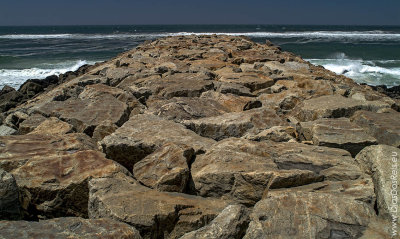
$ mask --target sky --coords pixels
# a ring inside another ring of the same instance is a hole
[[[134,25],[149,24],[280,24],[345,25],[400,25],[400,0],[272,0],[232,0],[228,1],[212,0],[200,0],[194,1],[182,0],[71,0],[0,0],[0,26],[23,25],[107,25],[130,24]]]

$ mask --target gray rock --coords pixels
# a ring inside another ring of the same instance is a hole
[[[0,136],[4,136],[16,134],[17,132],[18,131],[14,129],[5,125],[1,125],[0,128]]]
[[[15,180],[12,174],[8,173],[0,168],[0,220],[16,220],[21,219],[22,215],[21,210],[21,205],[19,199],[19,190]]]
[[[374,214],[373,208],[366,204],[349,199],[345,197],[335,196],[329,194],[319,193],[285,193],[283,192],[270,195],[256,204],[251,215],[251,220],[244,239],[273,238],[286,238],[290,239],[295,238],[359,238],[365,230]]]
[[[243,237],[245,233],[249,220],[247,209],[243,206],[239,205],[229,205],[208,225],[197,230],[186,234],[179,239],[199,239],[203,238],[216,239],[239,239]]]
[[[52,238],[67,239],[73,238],[82,239],[96,239],[101,238],[110,239],[114,238],[129,239],[140,239],[142,238],[137,230],[127,224],[104,218],[100,219],[86,219],[75,217],[67,217],[63,218],[59,218],[48,220],[43,220],[38,222],[30,221],[1,221],[0,226],[0,238],[5,239],[44,239],[42,238],[48,239]]]
[[[400,160],[400,149],[391,146],[383,145],[377,145],[375,146],[370,146],[364,149],[356,156],[356,160],[364,171],[372,177],[374,184],[377,201],[377,210],[379,216],[390,221],[392,220],[393,210],[400,207],[400,201],[393,197],[400,189],[398,182],[400,178],[398,173],[400,170],[399,158]],[[399,224],[400,220],[397,217],[397,221]],[[397,211],[393,213],[397,214]]]

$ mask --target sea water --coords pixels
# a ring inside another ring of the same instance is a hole
[[[392,86],[400,84],[400,26],[295,26],[273,25],[126,25],[122,26],[64,26],[0,27],[0,89],[6,84],[18,88],[26,79],[39,79],[50,75],[73,71],[85,64],[92,64],[110,59],[120,53],[133,48],[144,41],[166,36],[200,34],[215,34],[244,35],[257,42],[262,43],[269,40],[278,45],[284,50],[294,52],[314,64],[320,65],[338,74],[343,74],[361,83]]]

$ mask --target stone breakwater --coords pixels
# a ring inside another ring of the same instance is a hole
[[[393,232],[391,155],[400,153],[400,101],[308,62],[270,43],[257,44],[243,37],[221,36],[175,36],[148,42],[107,62],[91,67],[79,74],[34,91],[37,82],[31,82],[31,94],[15,104],[2,108],[0,132],[0,223],[0,238],[40,238],[44,236],[62,238],[258,238],[391,238]],[[6,88],[1,96],[19,94]]]

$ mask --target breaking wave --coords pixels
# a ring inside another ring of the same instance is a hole
[[[92,64],[95,62],[88,62],[84,60],[80,60],[76,61],[73,61],[56,64],[48,64],[46,68],[40,68],[18,69],[0,69],[0,90],[4,85],[8,85],[12,87],[17,88],[27,80],[30,79],[41,79],[51,75],[58,75],[70,71],[76,71],[80,67],[86,64]]]

